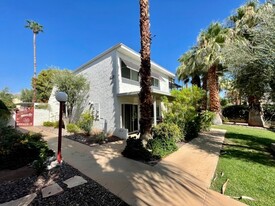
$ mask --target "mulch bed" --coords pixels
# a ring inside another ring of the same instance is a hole
[[[118,137],[114,136],[110,136],[106,137],[103,141],[98,142],[98,141],[95,136],[88,136],[83,133],[79,133],[75,134],[69,133],[64,129],[62,131],[62,136],[71,140],[76,141],[80,143],[85,144],[90,146],[94,146],[108,143],[117,141],[121,141],[122,139]],[[58,130],[57,128],[41,126],[38,126],[39,130],[40,128],[42,133],[42,131],[46,131],[57,135],[58,134]]]
[[[102,141],[98,142],[94,136],[88,136],[84,134],[81,133],[79,134],[65,135],[64,137],[77,142],[91,146],[94,146],[108,143],[112,142],[121,141],[122,139],[118,137],[114,136],[111,136],[107,137]]]
[[[61,167],[54,168],[48,171],[46,171],[39,176],[32,174],[29,176],[18,179],[6,181],[1,181],[0,186],[0,204],[14,200],[35,192],[37,196],[30,205],[58,205],[62,206],[75,205],[93,205],[97,206],[102,205],[106,205],[123,206],[128,204],[124,202],[116,196],[106,189],[91,179],[79,172],[78,170],[63,162]],[[60,194],[46,198],[42,198],[41,189],[47,184],[45,183],[50,180],[53,180],[57,183],[62,187],[64,191]],[[67,185],[62,182],[76,175],[81,176],[88,181],[87,183],[73,188],[67,188]]]

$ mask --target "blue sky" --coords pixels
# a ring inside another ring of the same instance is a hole
[[[0,0],[0,90],[7,86],[12,93],[18,93],[24,88],[31,88],[30,84],[33,73],[33,58],[32,31],[24,28],[27,19],[36,21],[44,26],[44,32],[39,34],[37,38],[37,72],[52,66],[74,70],[79,66],[88,61],[100,53],[116,44],[121,42],[138,52],[140,48],[139,23],[139,7],[138,0],[81,0],[77,1],[73,0]],[[180,0],[150,0],[151,33],[153,37],[151,51],[151,59],[162,66],[174,73],[178,65],[178,58],[193,45],[195,44],[198,33],[209,25],[212,21],[222,21],[230,15],[237,8],[246,1],[240,0],[194,0],[190,1]]]

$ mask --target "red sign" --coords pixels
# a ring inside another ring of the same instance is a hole
[[[23,109],[16,112],[16,125],[19,126],[33,126],[33,123],[34,111],[33,107],[29,107],[27,108],[23,108]]]

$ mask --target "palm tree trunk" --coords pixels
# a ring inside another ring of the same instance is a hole
[[[214,118],[213,124],[219,125],[217,124],[222,124],[221,118],[220,107],[219,91],[217,79],[217,68],[214,64],[208,71],[208,83],[209,93],[210,103],[209,107],[210,111],[214,112],[216,115],[215,120]]]
[[[207,84],[207,73],[205,73],[202,78],[203,82],[202,88],[205,92],[205,93],[202,100],[202,110],[207,110],[207,95],[208,91]]]
[[[36,60],[36,34],[34,31],[33,36],[33,40],[34,56],[34,68],[33,83],[33,103],[37,102],[36,101],[36,67],[37,69]]]
[[[151,138],[151,134],[152,120],[151,116],[152,112],[151,110],[152,106],[151,83],[151,70],[150,55],[151,35],[150,31],[149,10],[149,4],[148,0],[140,0],[140,25],[141,47],[141,52],[140,50],[141,58],[141,67],[139,72],[140,78],[140,85],[141,89],[139,94],[140,108],[140,114],[141,116],[139,121],[140,123],[140,136],[142,140],[146,142],[147,140]]]

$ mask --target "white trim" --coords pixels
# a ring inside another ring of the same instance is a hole
[[[156,99],[154,95],[153,100],[153,114],[154,114],[153,118],[154,122],[154,126],[158,125],[157,124],[157,110]]]
[[[138,95],[139,91],[132,91],[134,92],[130,92],[118,93],[117,96],[133,96]],[[163,92],[159,90],[152,88],[152,95],[157,94],[167,96],[171,96],[171,94],[166,92]]]
[[[132,57],[138,62],[140,62],[140,54],[135,51],[132,49],[121,43],[118,44],[108,49],[86,63],[77,68],[74,72],[74,73],[78,73],[86,69],[88,66],[96,61],[107,54],[115,50],[117,50],[123,54],[127,56],[131,56]],[[151,62],[151,69],[155,69],[155,70],[165,74],[171,77],[175,78],[175,74],[167,70],[163,67],[152,61]]]

